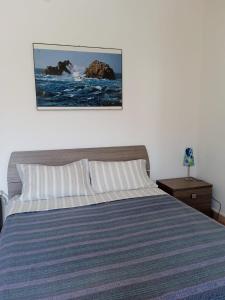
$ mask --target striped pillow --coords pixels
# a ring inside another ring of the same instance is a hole
[[[112,191],[126,190],[135,189],[146,187],[158,187],[148,176],[146,170],[146,161],[142,159],[137,160],[113,162],[93,161],[89,161],[89,165],[92,187],[96,193],[102,193]]]
[[[54,197],[75,196],[86,195],[90,195],[94,194],[90,184],[89,172],[88,167],[88,160],[85,159],[69,164],[61,166],[50,166],[35,164],[18,164],[17,167],[21,180],[23,184],[22,191],[21,200],[29,200],[48,199]]]

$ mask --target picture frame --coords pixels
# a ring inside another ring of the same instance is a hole
[[[33,50],[34,70],[36,97],[36,106],[38,110],[63,110],[86,109],[123,109],[122,86],[122,49],[97,47],[63,45],[57,44],[33,43]]]

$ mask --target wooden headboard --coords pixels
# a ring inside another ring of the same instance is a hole
[[[8,184],[8,190],[9,198],[21,193],[22,189],[22,184],[18,173],[16,168],[16,164],[33,164],[56,165],[62,165],[66,164],[85,158],[91,160],[114,161],[122,161],[138,159],[142,158],[147,161],[147,170],[149,170],[149,159],[146,147],[142,145],[136,146],[107,147],[99,148],[86,148],[74,149],[52,150],[31,151],[15,152],[12,153],[9,161],[8,170],[7,180]]]

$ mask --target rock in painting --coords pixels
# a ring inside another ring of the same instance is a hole
[[[107,79],[111,80],[115,80],[115,74],[112,68],[107,64],[103,62],[96,60],[95,60],[86,68],[85,72],[85,76],[89,78]]]
[[[73,65],[72,64],[69,60],[64,60],[66,61],[59,61],[57,65],[58,66],[47,66],[47,68],[43,71],[45,75],[62,75],[63,73],[64,72],[70,74],[71,74],[70,68],[71,69]]]

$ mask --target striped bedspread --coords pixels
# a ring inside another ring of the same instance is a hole
[[[207,217],[167,195],[162,195],[117,201],[81,207],[12,215],[7,218],[0,240],[0,299],[84,299],[100,300],[131,299],[225,299],[225,228]]]

